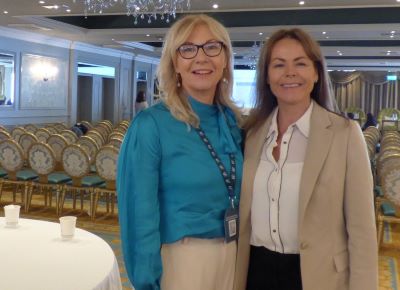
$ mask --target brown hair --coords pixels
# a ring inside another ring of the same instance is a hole
[[[306,54],[313,62],[318,74],[318,80],[311,93],[311,98],[315,100],[319,105],[330,111],[335,111],[335,103],[332,97],[330,80],[326,68],[326,64],[319,45],[316,41],[312,39],[310,35],[303,30],[296,28],[291,29],[282,29],[275,32],[264,45],[260,53],[258,64],[256,86],[256,97],[255,106],[250,115],[245,125],[246,130],[254,131],[258,129],[277,105],[277,100],[268,83],[268,69],[271,59],[272,50],[276,43],[283,39],[288,38],[298,41],[303,47]]]
[[[220,80],[217,86],[215,98],[215,102],[225,106],[231,109],[235,115],[238,122],[240,123],[241,115],[239,110],[234,103],[231,98],[233,82],[233,56],[231,42],[226,28],[216,20],[209,16],[202,14],[194,14],[185,16],[172,25],[168,32],[164,43],[158,71],[159,87],[161,92],[161,96],[168,107],[172,115],[177,119],[198,128],[199,122],[199,118],[191,108],[187,98],[182,92],[182,87],[177,86],[179,76],[175,72],[175,66],[177,59],[177,48],[184,43],[197,25],[206,25],[218,40],[223,42],[225,51],[226,61],[226,67],[224,71],[223,77],[226,81]]]

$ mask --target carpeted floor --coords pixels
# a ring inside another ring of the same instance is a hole
[[[88,202],[85,202],[83,211],[78,210],[73,210],[71,202],[67,201],[63,215],[74,215],[78,217],[77,226],[93,233],[103,238],[112,248],[118,260],[123,286],[123,290],[133,289],[128,280],[125,269],[122,255],[118,221],[117,215],[107,215],[105,211],[105,204],[100,202],[99,210],[95,222],[91,221],[86,209],[88,208]],[[400,290],[400,284],[399,280],[400,274],[400,225],[392,226],[385,225],[384,243],[380,250],[379,263],[379,290]],[[29,213],[21,213],[22,217],[52,221],[58,221],[54,208],[45,208],[43,205],[43,198],[37,195],[33,200],[31,209]],[[4,216],[3,209],[4,205],[11,203],[11,194],[3,194],[0,204],[0,215]]]

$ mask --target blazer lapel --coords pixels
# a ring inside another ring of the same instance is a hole
[[[334,133],[330,128],[331,122],[327,111],[314,102],[314,106],[311,117],[310,131],[307,149],[302,174],[300,187],[299,208],[299,231],[302,224],[306,208],[311,196],[318,177],[328,153],[331,145]]]
[[[240,201],[240,216],[242,223],[240,224],[244,226],[251,222],[250,221],[250,213],[252,201],[253,186],[255,177],[256,171],[258,167],[263,146],[266,139],[271,122],[272,114],[270,114],[266,121],[258,130],[247,136],[245,148],[245,152],[244,173],[242,180],[242,191]]]

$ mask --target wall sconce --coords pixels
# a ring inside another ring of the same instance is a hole
[[[46,82],[51,78],[57,75],[58,73],[58,68],[50,63],[44,62],[37,62],[37,63],[33,65],[30,69],[32,75]]]

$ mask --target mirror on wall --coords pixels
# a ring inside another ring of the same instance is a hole
[[[15,59],[14,55],[7,53],[0,52],[0,106],[4,107],[5,106],[12,106],[14,103],[14,84],[15,72],[14,68],[15,64]]]

